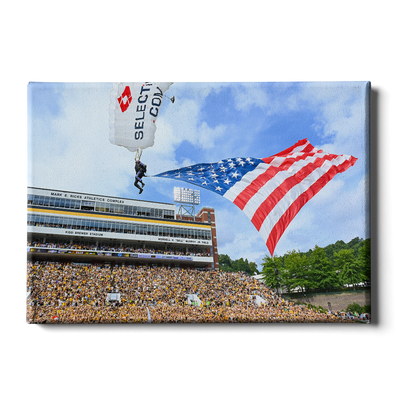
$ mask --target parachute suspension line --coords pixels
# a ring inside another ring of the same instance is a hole
[[[140,148],[139,147],[136,151],[135,157],[135,161],[140,160],[142,153],[143,150]]]
[[[163,93],[163,97],[164,97],[168,98],[173,104],[175,102],[175,98],[173,95],[171,98],[167,96],[164,94]]]

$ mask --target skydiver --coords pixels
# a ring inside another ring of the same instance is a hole
[[[139,160],[136,160],[135,167],[136,174],[135,179],[134,185],[139,189],[139,193],[140,195],[143,191],[143,188],[145,185],[141,178],[145,176],[145,172],[147,172],[147,166]],[[141,188],[138,184],[139,181],[142,185],[142,187]]]

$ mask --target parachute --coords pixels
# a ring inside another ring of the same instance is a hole
[[[113,144],[127,148],[131,152],[136,152],[136,158],[140,158],[143,149],[153,146],[155,137],[156,126],[156,122],[163,99],[165,90],[166,92],[172,83],[153,83],[149,82],[141,83],[114,83],[110,94],[109,117],[109,141]],[[173,96],[170,100],[174,102]]]

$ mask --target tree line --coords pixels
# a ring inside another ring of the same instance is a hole
[[[364,240],[356,237],[347,244],[340,240],[335,243],[322,248],[318,246],[307,252],[302,252],[293,250],[280,257],[264,257],[262,265],[263,266],[262,273],[264,277],[264,282],[272,288],[276,289],[280,288],[288,292],[299,291],[305,292],[314,291],[331,291],[335,289],[343,288],[347,285],[352,285],[355,290],[359,286],[370,285],[371,266],[370,259],[370,239]]]
[[[342,288],[346,285],[352,285],[354,289],[360,285],[369,285],[371,272],[370,261],[370,239],[361,239],[357,237],[346,243],[340,240],[323,248],[317,246],[307,252],[292,250],[281,256],[270,257],[266,255],[263,259],[262,270],[263,279],[266,285],[274,289],[282,289],[288,292],[299,291],[305,292],[314,291],[329,291]],[[237,272],[242,271],[252,275],[259,273],[256,262],[250,262],[246,259],[232,260],[228,255],[219,254],[219,267],[221,271]]]
[[[219,254],[219,268],[221,271],[236,272],[242,271],[247,273],[250,275],[258,274],[259,272],[257,268],[257,264],[254,262],[250,262],[246,259],[241,258],[238,260],[232,260],[229,256],[224,254]]]

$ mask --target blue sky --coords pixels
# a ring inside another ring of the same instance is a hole
[[[338,83],[174,83],[165,94],[176,97],[175,104],[165,100],[158,118],[155,145],[143,151],[142,161],[147,164],[149,175],[198,163],[215,162],[230,157],[267,157],[283,150],[303,138],[308,138],[313,145],[331,153],[352,155],[358,159],[355,165],[344,173],[338,175],[312,199],[306,204],[286,230],[275,250],[277,256],[291,249],[306,251],[316,245],[325,246],[338,240],[348,241],[357,236],[361,238],[370,237],[367,222],[368,199],[367,127],[365,95],[366,82]],[[161,178],[146,178],[146,188],[140,196],[134,185],[134,153],[109,143],[108,108],[112,83],[93,84],[46,84],[32,83],[28,89],[28,186],[50,188],[173,203],[173,186],[182,186],[180,182]],[[260,264],[268,249],[253,225],[239,209],[227,200],[209,191],[201,189],[201,206],[215,207],[219,253],[229,255],[233,260],[242,257]]]

